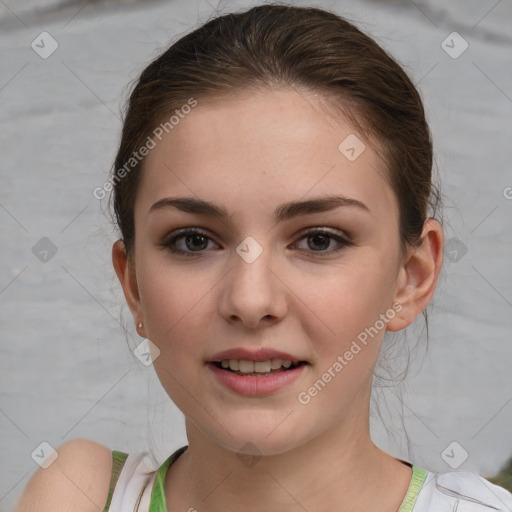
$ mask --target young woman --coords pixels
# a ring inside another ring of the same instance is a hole
[[[188,444],[170,455],[160,468],[150,468],[143,454],[128,454],[80,439],[61,446],[57,462],[35,474],[18,506],[18,511],[241,511],[322,511],[435,512],[510,510],[512,494],[474,474],[461,472],[435,474],[378,449],[370,437],[369,407],[373,376],[386,331],[404,330],[425,310],[434,293],[442,262],[443,232],[435,217],[438,193],[432,182],[432,144],[420,96],[402,68],[370,38],[338,16],[321,9],[268,5],[216,18],[176,42],[144,70],[131,94],[112,178],[114,209],[122,238],[113,245],[113,262],[140,337],[147,342],[160,383],[185,416]]]

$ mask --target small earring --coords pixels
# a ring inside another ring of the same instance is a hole
[[[138,328],[142,328],[142,324],[143,326],[142,322],[139,322],[137,325]]]

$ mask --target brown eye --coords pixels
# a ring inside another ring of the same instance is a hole
[[[328,248],[332,240],[332,237],[319,234],[315,234],[307,238],[309,247],[313,250],[323,250]]]
[[[300,240],[306,240],[307,247],[298,248],[302,251],[317,253],[319,256],[328,255],[339,251],[348,246],[353,245],[353,243],[338,234],[325,229],[316,229],[305,234]],[[332,248],[333,245],[339,246],[335,248]]]
[[[208,243],[210,242],[214,243],[212,239],[204,232],[195,228],[185,228],[172,233],[160,244],[171,252],[177,254],[185,256],[200,256],[208,247]]]
[[[206,248],[207,244],[207,238],[201,235],[186,235],[184,238],[186,247],[191,250],[202,250]]]

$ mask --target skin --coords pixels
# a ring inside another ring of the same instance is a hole
[[[222,100],[202,101],[149,153],[135,205],[135,251],[128,256],[121,240],[113,245],[113,262],[135,321],[140,336],[150,339],[161,351],[153,364],[163,387],[185,416],[189,448],[168,471],[165,485],[169,510],[250,511],[282,511],[373,510],[397,512],[411,480],[411,468],[374,445],[369,434],[369,405],[372,376],[386,329],[394,332],[409,326],[432,298],[441,266],[443,238],[441,226],[431,218],[424,223],[421,246],[402,255],[399,246],[397,200],[386,179],[386,167],[375,143],[365,140],[366,149],[355,161],[349,161],[337,148],[348,135],[358,132],[342,117],[331,118],[319,94],[285,88],[246,91]],[[222,387],[205,363],[216,352],[235,347],[270,347],[296,355],[310,363],[298,380],[267,397],[244,397]],[[401,308],[356,356],[305,406],[296,399],[299,393],[307,390],[347,350],[358,335],[399,302]],[[370,211],[348,206],[276,222],[272,212],[283,203],[327,196],[342,195],[363,202]],[[225,221],[168,207],[149,212],[152,205],[163,198],[179,196],[200,198],[225,208],[231,217]],[[191,257],[174,254],[161,243],[174,229],[200,227],[209,237],[195,242],[201,252],[193,253],[194,241],[177,240],[177,248],[195,254]],[[245,262],[234,249],[249,235],[261,245],[262,254],[252,263]],[[326,227],[353,243],[345,246],[328,237],[324,245],[303,232]],[[257,455],[249,465],[241,459],[240,453]]]

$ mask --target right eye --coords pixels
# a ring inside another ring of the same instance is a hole
[[[203,253],[208,246],[208,240],[216,245],[206,233],[205,232],[196,228],[183,228],[172,233],[163,241],[161,245],[166,248],[172,253],[190,257],[198,256]]]

